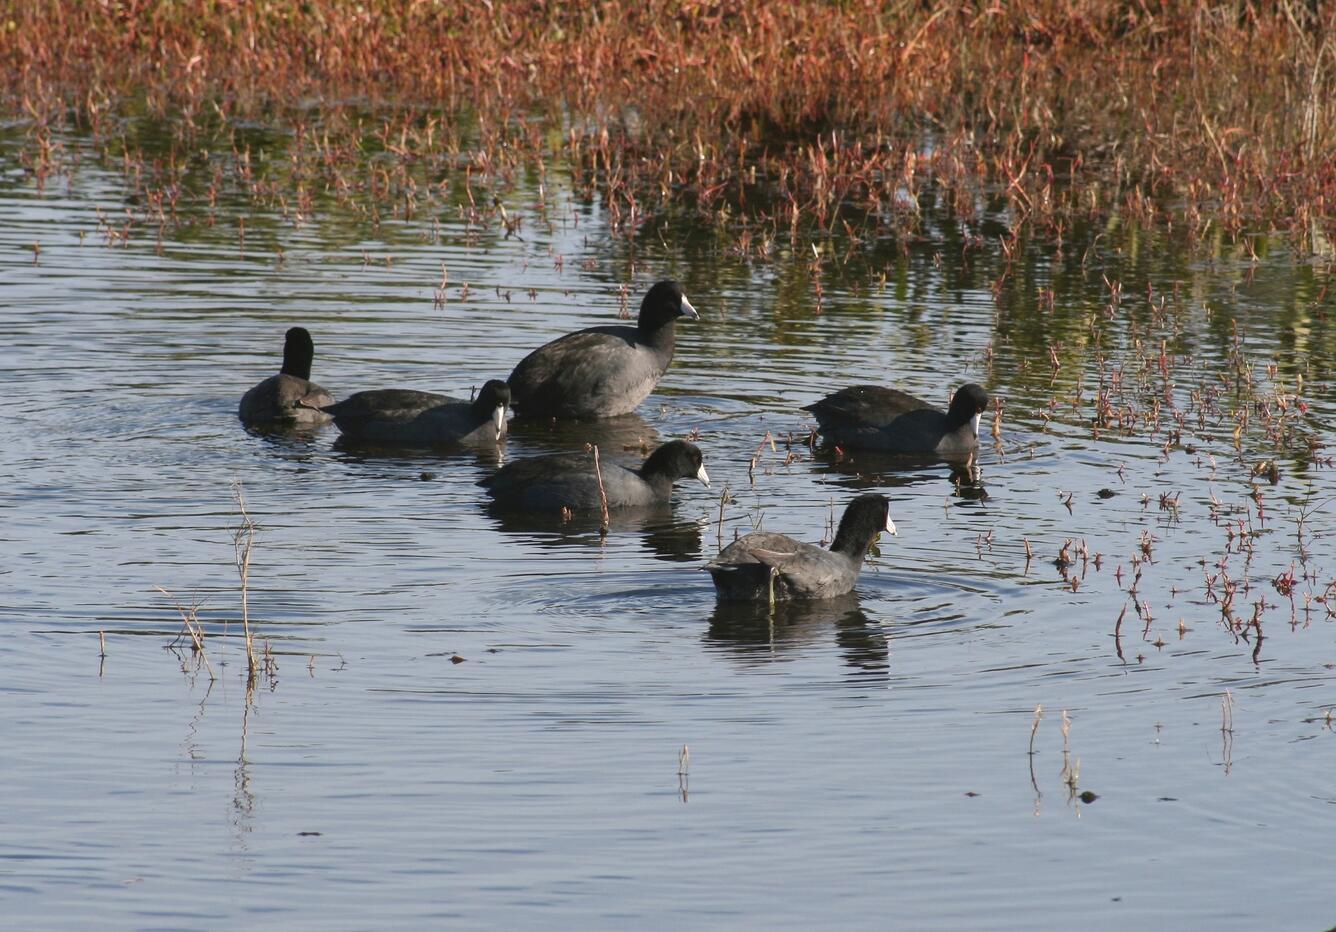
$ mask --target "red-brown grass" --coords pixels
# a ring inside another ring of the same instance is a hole
[[[588,6],[538,0],[363,0],[65,0],[59,3],[0,0],[0,83],[6,111],[28,117],[39,154],[45,129],[71,119],[101,132],[109,119],[143,110],[169,118],[187,144],[195,127],[243,117],[325,124],[326,160],[357,147],[332,112],[375,113],[384,150],[408,159],[460,147],[459,113],[477,117],[478,153],[497,154],[496,140],[519,141],[540,159],[554,129],[577,166],[576,183],[599,191],[630,226],[664,204],[686,202],[708,212],[727,205],[780,226],[856,231],[872,223],[912,234],[919,198],[928,187],[968,220],[983,190],[1005,192],[1014,230],[1060,238],[1074,217],[1120,212],[1139,220],[1176,220],[1199,233],[1216,223],[1235,237],[1260,229],[1282,228],[1318,248],[1336,231],[1336,3],[1292,0],[1209,3],[1204,0],[1016,0],[1012,2],[694,2],[690,0],[613,0]]]

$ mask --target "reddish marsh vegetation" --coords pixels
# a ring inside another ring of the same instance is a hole
[[[34,171],[42,171],[51,127],[71,122],[114,136],[117,117],[147,112],[169,119],[180,142],[197,150],[238,117],[305,123],[320,115],[325,161],[334,163],[357,133],[380,136],[385,150],[410,159],[459,145],[454,116],[468,112],[481,123],[478,157],[496,160],[514,145],[538,161],[565,151],[582,186],[596,188],[629,227],[669,202],[760,220],[765,228],[914,235],[920,198],[929,191],[969,221],[983,191],[1004,192],[1011,209],[1010,240],[1035,234],[1059,241],[1076,218],[1110,213],[1182,224],[1195,236],[1218,224],[1233,238],[1278,227],[1319,252],[1336,232],[1336,4],[1307,0],[1211,2],[1192,0],[957,2],[740,3],[649,0],[573,5],[526,0],[462,3],[403,0],[349,4],[318,0],[69,0],[60,4],[0,0],[0,83],[7,110],[28,122]],[[336,118],[355,104],[358,118]]]

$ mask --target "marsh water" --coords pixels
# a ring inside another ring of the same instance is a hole
[[[965,221],[927,203],[916,239],[738,244],[727,217],[654,216],[632,233],[550,169],[503,192],[515,230],[447,185],[407,216],[223,196],[209,208],[184,199],[172,223],[153,224],[120,163],[71,135],[62,169],[37,183],[12,132],[0,145],[0,310],[6,393],[0,460],[4,640],[0,640],[0,909],[11,928],[374,927],[1036,927],[1324,927],[1336,921],[1330,882],[1336,815],[1336,591],[1333,363],[1336,307],[1330,268],[1256,236],[1248,248],[1114,225],[1072,232],[1062,249],[1031,243],[1006,264],[1004,205],[983,200]],[[284,329],[302,323],[316,337],[315,379],[338,396],[387,385],[465,394],[563,331],[613,321],[658,277],[678,278],[703,319],[680,324],[674,365],[635,417],[560,430],[518,422],[495,452],[346,449],[333,426],[303,435],[247,432],[235,418],[241,392],[277,369]],[[624,460],[662,439],[697,434],[713,484],[679,483],[671,511],[611,523],[532,521],[490,514],[475,483],[502,461],[589,442]],[[718,606],[703,564],[725,543],[757,526],[820,542],[848,498],[872,487],[889,493],[899,536],[882,539],[850,598],[774,610]],[[844,384],[894,384],[942,405],[963,381],[979,381],[1004,403],[973,464],[875,459],[811,447],[803,405]],[[248,691],[234,544],[237,485],[258,526],[249,575],[249,617],[270,660]],[[208,666],[188,648],[175,602],[198,609]]]

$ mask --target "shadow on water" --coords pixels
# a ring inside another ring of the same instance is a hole
[[[673,562],[687,562],[699,559],[701,554],[702,525],[695,521],[677,521],[670,505],[656,508],[614,511],[609,515],[608,535],[637,535],[641,537],[646,551],[656,558]],[[544,547],[562,547],[569,546],[598,548],[604,541],[600,516],[595,513],[575,513],[564,517],[560,512],[540,511],[513,511],[489,503],[484,508],[500,532],[525,539]]]
[[[782,659],[787,652],[813,645],[832,635],[847,665],[857,674],[886,674],[889,669],[889,644],[882,625],[872,620],[861,608],[857,594],[852,592],[832,599],[776,603],[773,607],[763,603],[719,601],[710,616],[704,639],[707,645],[723,649],[744,663],[761,663]]]

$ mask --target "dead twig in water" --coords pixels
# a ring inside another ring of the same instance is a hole
[[[1222,723],[1221,727],[1222,741],[1222,765],[1227,775],[1232,768],[1233,719],[1232,715],[1234,702],[1231,691],[1227,689],[1222,698]]]
[[[1071,722],[1066,710],[1062,710],[1063,765],[1061,772],[1061,778],[1067,785],[1071,794],[1075,796],[1079,783],[1080,761],[1079,757],[1073,764],[1070,753],[1069,736]]]
[[[719,503],[719,510],[717,526],[717,550],[723,550],[722,537],[722,532],[725,515],[725,505],[735,500],[731,497],[729,487],[726,482],[720,494]]]
[[[769,430],[767,430],[764,436],[758,445],[750,460],[748,470],[749,481],[754,485],[754,473],[767,443],[769,444],[772,452],[777,452],[775,442]]]
[[[590,446],[592,453],[599,493],[601,514],[600,536],[605,538],[608,533],[610,525],[610,519],[608,501],[602,477],[598,445],[592,444]]]
[[[247,656],[248,681],[254,681],[259,669],[259,661],[256,655],[251,627],[249,623],[248,602],[249,574],[255,536],[258,526],[249,515],[240,481],[235,481],[233,485],[233,498],[239,512],[241,520],[233,535],[235,561],[240,580],[243,630]]]
[[[1034,767],[1035,747],[1035,741],[1038,728],[1043,717],[1042,704],[1036,706],[1033,719],[1029,742],[1028,758],[1031,781],[1036,794],[1036,815],[1038,811],[1038,804],[1042,794],[1038,785]]]
[[[189,637],[193,654],[202,661],[211,681],[217,679],[205,651],[205,635],[201,624],[198,619],[199,604],[194,602],[188,608],[178,601],[173,594],[161,586],[153,587],[173,602],[183,621],[183,633]],[[177,641],[181,640],[179,635]]]
[[[689,766],[690,758],[689,747],[684,744],[679,754],[678,774],[679,782],[679,791],[680,797],[683,803],[687,802],[689,798]]]

